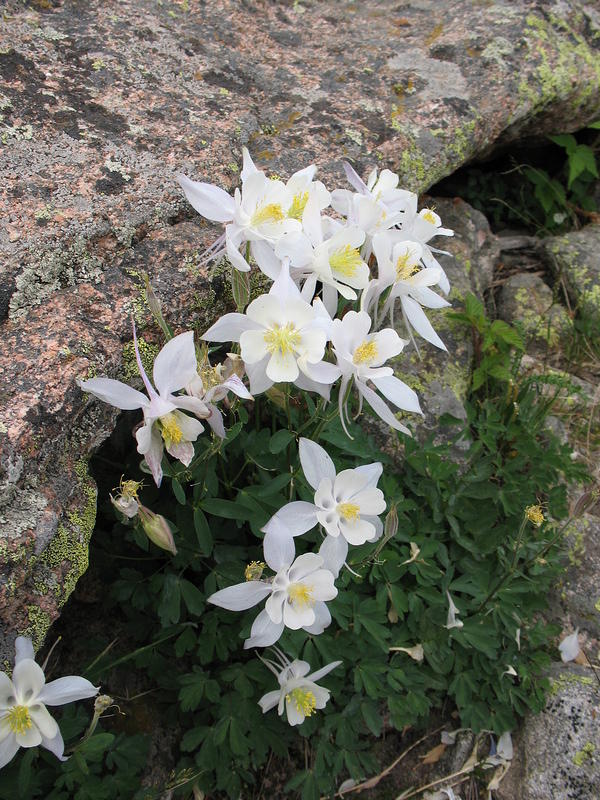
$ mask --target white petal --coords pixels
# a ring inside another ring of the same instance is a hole
[[[60,761],[64,761],[69,760],[63,756],[64,750],[64,742],[60,730],[58,730],[55,736],[50,739],[46,737],[42,736],[42,740],[41,745],[54,754]]]
[[[305,716],[303,712],[297,708],[296,704],[294,703],[292,699],[286,699],[286,714],[288,723],[292,726],[300,725],[304,722]]]
[[[15,689],[11,680],[4,672],[0,672],[0,713],[4,710],[14,705],[16,701],[15,693]]]
[[[42,703],[36,703],[28,707],[29,712],[32,720],[39,730],[42,736],[51,739],[55,736],[58,731],[58,725],[46,708]]]
[[[227,256],[233,267],[242,272],[246,272],[250,271],[250,266],[244,257],[239,251],[238,247],[243,237],[243,232],[233,230],[235,226],[228,225],[226,229],[225,247]]]
[[[410,433],[406,427],[396,419],[394,415],[389,408],[381,399],[378,395],[365,384],[355,379],[356,386],[359,392],[379,417],[392,427],[397,430],[410,435]]]
[[[348,551],[348,541],[342,536],[327,536],[324,540],[320,547],[319,554],[324,560],[323,567],[328,570],[336,577],[337,577],[347,557]]]
[[[273,623],[266,611],[264,609],[255,619],[251,629],[251,637],[244,642],[244,649],[248,649],[252,647],[267,647],[277,642],[283,632],[284,626],[283,619],[279,624]]]
[[[336,474],[336,470],[332,460],[325,450],[318,444],[306,438],[300,438],[299,443],[299,456],[304,475],[310,486],[315,490],[317,490],[323,478],[328,478],[333,484]]]
[[[389,400],[401,409],[417,413],[422,413],[419,403],[417,394],[403,382],[394,376],[387,376],[389,377],[374,378],[373,382],[379,391]]]
[[[314,527],[317,523],[315,504],[302,501],[294,501],[281,508],[269,521],[263,528],[265,532],[269,531],[273,524],[280,524],[290,536],[294,537],[302,534]],[[293,560],[293,555],[289,563]]]
[[[240,175],[242,182],[245,183],[249,176],[254,173],[258,171],[251,157],[247,148],[243,146],[242,150],[243,158],[243,166]]]
[[[79,700],[96,696],[99,690],[99,687],[94,687],[92,683],[83,677],[77,676],[67,676],[52,681],[46,684],[38,697],[39,702],[52,706],[61,705]]]
[[[17,704],[28,704],[36,699],[43,688],[45,683],[45,679],[43,671],[40,666],[31,659],[23,659],[16,664],[13,673],[12,679],[16,694]]]
[[[260,327],[244,314],[234,312],[227,314],[222,317],[201,336],[204,341],[225,342],[239,342],[241,334],[245,331],[250,330],[254,330]]]
[[[14,733],[11,730],[10,734],[0,741],[0,769],[7,765],[12,759],[18,750],[19,749],[19,745],[16,740]]]
[[[197,363],[193,335],[193,331],[188,331],[174,337],[166,343],[156,357],[153,368],[154,383],[159,393],[163,397],[182,388],[191,382],[197,375]]]
[[[338,666],[344,663],[340,660],[334,661],[311,674],[307,676],[307,680],[308,679],[315,683],[326,675]]]
[[[500,737],[498,741],[496,751],[498,756],[499,756],[505,760],[511,760],[513,757],[513,746],[510,732],[505,732]]]
[[[283,569],[287,569],[293,561],[295,556],[295,547],[292,535],[284,525],[280,524],[277,520],[273,523],[273,517],[265,535],[263,542],[263,551],[265,561],[271,569],[277,572]]]
[[[303,390],[317,393],[327,401],[330,399],[331,385],[327,384],[324,384],[314,381],[301,372],[294,382],[294,385]]]
[[[175,176],[183,189],[188,201],[197,212],[207,219],[217,222],[228,222],[233,219],[235,207],[234,200],[229,194],[219,187],[206,183],[193,181],[182,174]]]
[[[377,488],[369,487],[359,493],[353,500],[360,506],[360,510],[361,518],[363,515],[376,516],[384,512],[386,508],[386,502],[382,491]]]
[[[265,694],[258,702],[264,714],[265,713],[273,708],[278,705],[281,694],[281,690],[275,690]]]
[[[313,635],[320,635],[331,622],[331,615],[325,603],[321,601],[315,603],[313,610],[315,617],[314,622],[310,625],[304,627],[305,631]]]
[[[320,569],[310,574],[306,580],[311,584],[313,598],[318,601],[326,601],[334,599],[337,596],[338,592],[334,584],[334,576],[328,569]]]
[[[351,522],[340,518],[339,524],[342,537],[350,544],[355,545],[361,545],[373,539],[376,533],[375,528],[372,523],[365,520],[359,519]]]
[[[348,162],[343,162],[343,166],[347,179],[356,191],[362,194],[367,195],[371,194],[367,186],[354,169]]]
[[[565,663],[576,659],[580,651],[580,648],[578,640],[578,628],[574,633],[564,638],[559,645],[559,650],[561,654],[561,659]]]
[[[294,562],[290,568],[289,573],[289,578],[290,582],[297,582],[322,566],[323,560],[321,556],[313,553],[306,553],[299,556]]]
[[[28,729],[21,733],[18,732],[14,735],[19,746],[27,748],[36,746],[41,744],[42,736],[36,725],[32,724]]]
[[[412,326],[422,337],[442,350],[448,350],[433,328],[419,304],[412,298],[404,295],[401,299],[402,308],[406,317]]]
[[[333,485],[333,498],[336,504],[344,502],[351,499],[360,492],[367,488],[368,476],[363,472],[352,469],[348,469],[342,471],[337,475]]]
[[[34,660],[35,656],[32,641],[29,637],[18,636],[15,641],[15,664],[24,659]]]
[[[216,435],[223,439],[226,437],[226,433],[223,420],[223,415],[217,407],[209,403],[209,408],[211,412],[210,416],[206,420],[209,425]]]
[[[309,379],[318,383],[331,385],[337,381],[341,376],[341,371],[338,366],[324,361],[320,361],[313,364],[309,363],[303,359],[299,359],[298,364],[304,373]]]
[[[280,350],[275,350],[271,355],[266,367],[266,371],[267,377],[275,383],[286,382],[294,382],[298,376],[299,372],[297,361],[292,353],[282,354]]]
[[[271,594],[271,586],[261,581],[247,581],[216,592],[206,599],[208,602],[228,610],[237,611],[248,609],[260,602],[266,597]]]
[[[253,395],[257,395],[267,390],[273,385],[273,381],[269,379],[266,373],[266,366],[270,357],[268,355],[266,358],[256,364],[246,364],[246,371],[250,384],[250,390]]]
[[[375,487],[383,471],[383,466],[381,462],[373,462],[375,463],[360,466],[355,468],[356,471],[366,474],[368,479],[367,486],[370,487]]]
[[[272,280],[276,280],[281,272],[281,259],[275,253],[271,245],[267,242],[263,240],[258,240],[251,243],[251,252],[261,271]]]
[[[315,621],[315,614],[312,608],[305,606],[301,606],[291,603],[286,602],[283,607],[283,619],[284,625],[292,630],[298,630],[304,627],[313,625]]]
[[[377,346],[377,358],[372,362],[371,366],[377,366],[383,363],[389,359],[401,353],[407,342],[400,337],[395,330],[391,328],[387,328],[376,334],[374,338]]]
[[[313,254],[313,248],[309,239],[303,232],[293,232],[283,235],[275,247],[275,252],[280,264],[282,259],[286,257],[289,258],[292,267],[301,268],[306,267],[312,262]]]
[[[88,380],[78,380],[77,383],[82,390],[93,394],[101,400],[123,410],[135,410],[149,405],[149,399],[142,393],[119,381],[108,378],[92,378]]]

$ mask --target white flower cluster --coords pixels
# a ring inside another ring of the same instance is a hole
[[[331,193],[315,177],[315,165],[298,171],[285,183],[258,170],[244,147],[241,187],[232,196],[219,187],[178,176],[187,199],[204,218],[225,224],[225,231],[207,251],[209,260],[226,255],[234,268],[243,272],[251,270],[250,257],[272,282],[269,292],[252,300],[243,313],[226,313],[201,336],[206,342],[240,343],[241,361],[230,355],[224,365],[199,368],[191,331],[169,340],[155,359],[152,384],[142,365],[134,327],[134,343],[137,362],[147,395],[115,380],[101,377],[79,382],[82,389],[121,409],[143,409],[144,423],[136,432],[139,453],[143,455],[157,485],[161,482],[163,449],[187,466],[192,463],[195,442],[206,420],[218,436],[225,436],[222,416],[215,404],[231,391],[246,400],[279,384],[291,384],[329,400],[332,386],[338,382],[340,420],[347,433],[349,395],[353,386],[357,391],[359,413],[364,401],[393,429],[410,433],[395,415],[397,410],[421,413],[417,395],[385,365],[409,344],[393,329],[395,304],[398,299],[410,339],[414,331],[439,348],[446,349],[422,309],[447,307],[448,302],[430,288],[437,285],[447,295],[450,285],[434,254],[442,252],[428,244],[435,235],[452,236],[432,209],[417,210],[417,195],[398,187],[399,177],[387,170],[372,173],[365,184],[347,163],[346,174],[355,191],[337,189]],[[215,592],[208,601],[227,610],[242,611],[266,601],[255,620],[245,648],[274,646],[286,628],[320,634],[332,621],[326,603],[337,595],[335,581],[346,560],[349,546],[373,542],[381,536],[385,499],[377,484],[383,470],[380,462],[338,472],[327,452],[316,443],[301,437],[298,451],[305,479],[315,493],[312,502],[296,501],[283,506],[264,527],[264,564],[253,562],[246,570],[247,581]],[[288,722],[294,726],[326,703],[330,693],[315,682],[341,662],[334,662],[311,675],[307,662],[291,661],[275,647],[277,661],[264,660],[277,676],[281,688],[264,696],[260,702],[264,712],[277,705],[280,714],[286,709]],[[319,525],[325,535],[318,552],[296,555],[295,538]],[[114,501],[128,517],[147,511],[137,501],[134,489]],[[172,538],[160,519],[152,521],[153,541],[175,553]],[[461,626],[450,598],[449,627]],[[357,305],[338,318],[338,309],[349,301]],[[269,579],[261,576],[266,565],[275,573]],[[250,393],[239,378],[248,374]],[[381,327],[389,317],[392,327]]]

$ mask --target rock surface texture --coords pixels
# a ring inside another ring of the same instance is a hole
[[[543,250],[556,276],[564,281],[573,301],[573,305],[600,326],[600,263],[598,256],[600,249],[600,225],[594,224],[577,231],[544,240]]]
[[[399,171],[406,186],[421,191],[477,154],[525,135],[574,130],[600,115],[600,13],[596,4],[573,2],[408,2],[199,2],[33,0],[5,4],[0,57],[0,146],[2,280],[0,284],[0,498],[1,502],[0,661],[10,659],[15,632],[30,633],[38,645],[87,564],[87,544],[95,518],[95,488],[87,474],[87,458],[113,428],[115,415],[108,407],[86,402],[73,379],[97,374],[124,375],[131,371],[130,314],[147,325],[140,272],[146,269],[176,329],[192,325],[203,328],[227,300],[226,284],[197,268],[197,254],[217,233],[193,218],[173,179],[177,170],[230,187],[237,184],[241,147],[247,144],[259,164],[283,176],[314,160],[326,182],[342,183],[341,157],[352,159],[361,172],[378,163]],[[153,329],[146,328],[147,345],[151,354]]]
[[[497,793],[497,800],[597,800],[600,783],[600,728],[597,721],[600,710],[600,697],[597,680],[591,669],[572,664],[555,664],[551,671],[552,689],[544,712],[536,716],[527,717],[515,742],[515,758]]]

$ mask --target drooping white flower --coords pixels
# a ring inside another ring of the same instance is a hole
[[[394,245],[390,236],[386,233],[376,234],[373,240],[373,249],[378,263],[378,279],[370,283],[368,290],[361,299],[361,307],[369,313],[373,305],[377,316],[379,298],[389,288],[389,292],[380,317],[383,322],[389,313],[392,327],[394,327],[394,306],[396,298],[400,300],[404,320],[409,330],[411,326],[425,339],[441,349],[447,349],[420,307],[439,308],[449,306],[448,302],[439,296],[428,287],[438,283],[442,274],[438,268],[421,268],[421,260],[423,253],[422,245],[417,242],[401,241]]]
[[[20,747],[28,748],[41,745],[51,751],[59,760],[63,760],[64,744],[58,725],[45,706],[62,705],[79,700],[94,697],[99,691],[87,679],[77,676],[67,676],[47,683],[42,668],[35,662],[32,641],[25,637],[17,637],[15,644],[16,654],[12,681],[5,672],[0,672],[0,769],[9,763]]]
[[[293,539],[275,537],[265,543],[264,552],[265,561],[276,574],[272,580],[250,580],[216,592],[206,601],[229,610],[246,610],[266,599],[265,608],[256,618],[252,626],[250,638],[245,641],[244,647],[266,647],[278,641],[285,627],[295,630],[302,628],[310,633],[319,634],[331,623],[331,616],[325,602],[337,596],[333,573],[323,568],[324,560],[319,554],[307,553],[295,558]]]
[[[250,380],[250,390],[253,395],[265,391],[275,383],[292,382],[302,388],[313,388],[305,383],[312,382],[330,385],[339,377],[340,371],[336,366],[323,361],[330,319],[322,315],[317,308],[304,301],[289,274],[289,264],[284,262],[281,273],[272,286],[268,294],[260,296],[250,303],[245,314],[233,313],[224,315],[202,336],[203,340],[220,342],[239,341],[243,360]]]
[[[398,188],[399,176],[387,169],[383,169],[379,175],[376,168],[371,171],[365,184],[353,168],[347,161],[343,165],[348,180],[357,193],[370,197],[380,203],[388,213],[393,212],[402,212],[416,200],[416,195],[410,191]]]
[[[185,387],[187,393],[201,401],[206,407],[206,413],[201,415],[220,438],[225,438],[226,434],[222,413],[215,403],[224,400],[230,391],[242,399],[254,399],[235,370],[235,358],[243,366],[240,357],[230,353],[224,363],[211,368],[207,360],[190,384]]]
[[[347,390],[353,378],[361,400],[364,399],[380,417],[392,427],[410,435],[408,429],[398,421],[388,406],[367,383],[372,383],[379,392],[401,410],[422,413],[416,393],[405,384],[393,375],[393,369],[382,365],[389,359],[399,354],[407,343],[392,329],[387,329],[374,333],[369,333],[372,323],[370,316],[365,312],[348,311],[341,320],[334,320],[331,326],[331,339],[338,366],[342,374],[339,396],[340,415],[343,426],[347,433],[346,421],[347,411],[344,404]]]
[[[492,743],[491,753],[484,762],[484,766],[496,766],[505,764],[512,760],[514,754],[511,733],[507,731],[501,735],[496,743],[493,737],[491,737]]]
[[[183,333],[168,341],[157,355],[153,368],[154,389],[142,365],[137,342],[135,325],[133,329],[135,354],[138,368],[148,394],[146,395],[119,381],[107,378],[94,378],[76,381],[81,389],[122,410],[143,409],[144,423],[136,432],[137,451],[143,455],[157,486],[161,484],[162,476],[161,462],[164,447],[167,452],[186,466],[190,465],[194,452],[193,443],[204,429],[199,421],[182,413],[179,409],[185,409],[202,415],[206,406],[196,398],[175,394],[191,382],[197,374],[197,364],[192,331]]]
[[[460,612],[452,600],[450,593],[446,591],[449,607],[447,619],[447,624],[444,626],[448,629],[455,628],[462,628],[464,624],[462,621],[457,618],[457,616]]]
[[[317,710],[325,707],[330,697],[330,691],[316,683],[343,662],[335,661],[310,674],[310,666],[307,661],[295,660],[291,662],[279,651],[279,664],[262,659],[277,678],[280,688],[265,694],[259,701],[263,714],[277,706],[279,716],[282,716],[285,709],[288,723],[292,726],[299,725]]]
[[[121,479],[118,496],[114,497],[110,494],[110,499],[115,508],[119,511],[126,517],[130,519],[134,518],[138,513],[140,506],[138,495],[138,491],[142,485],[142,482],[131,480],[122,481]]]
[[[319,552],[325,560],[325,565],[336,577],[346,559],[349,544],[358,545],[378,539],[384,529],[378,515],[385,511],[386,503],[382,492],[376,486],[383,469],[382,464],[378,462],[343,471],[337,474],[332,460],[322,446],[305,438],[299,438],[299,455],[302,468],[309,485],[315,490],[314,502],[294,501],[281,508],[264,527],[266,544],[273,538],[289,538],[303,534],[319,523],[328,535]],[[325,544],[330,538],[338,541]]]
[[[579,629],[578,628],[571,634],[562,639],[558,647],[561,654],[561,659],[565,663],[576,659],[580,651],[580,647],[578,639],[578,633]]]

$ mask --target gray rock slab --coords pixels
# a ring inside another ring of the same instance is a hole
[[[514,737],[514,759],[496,794],[497,800],[598,800],[600,783],[600,687],[591,669],[572,664],[554,664],[550,672],[552,687],[545,710],[540,715],[527,717],[518,735]]]

